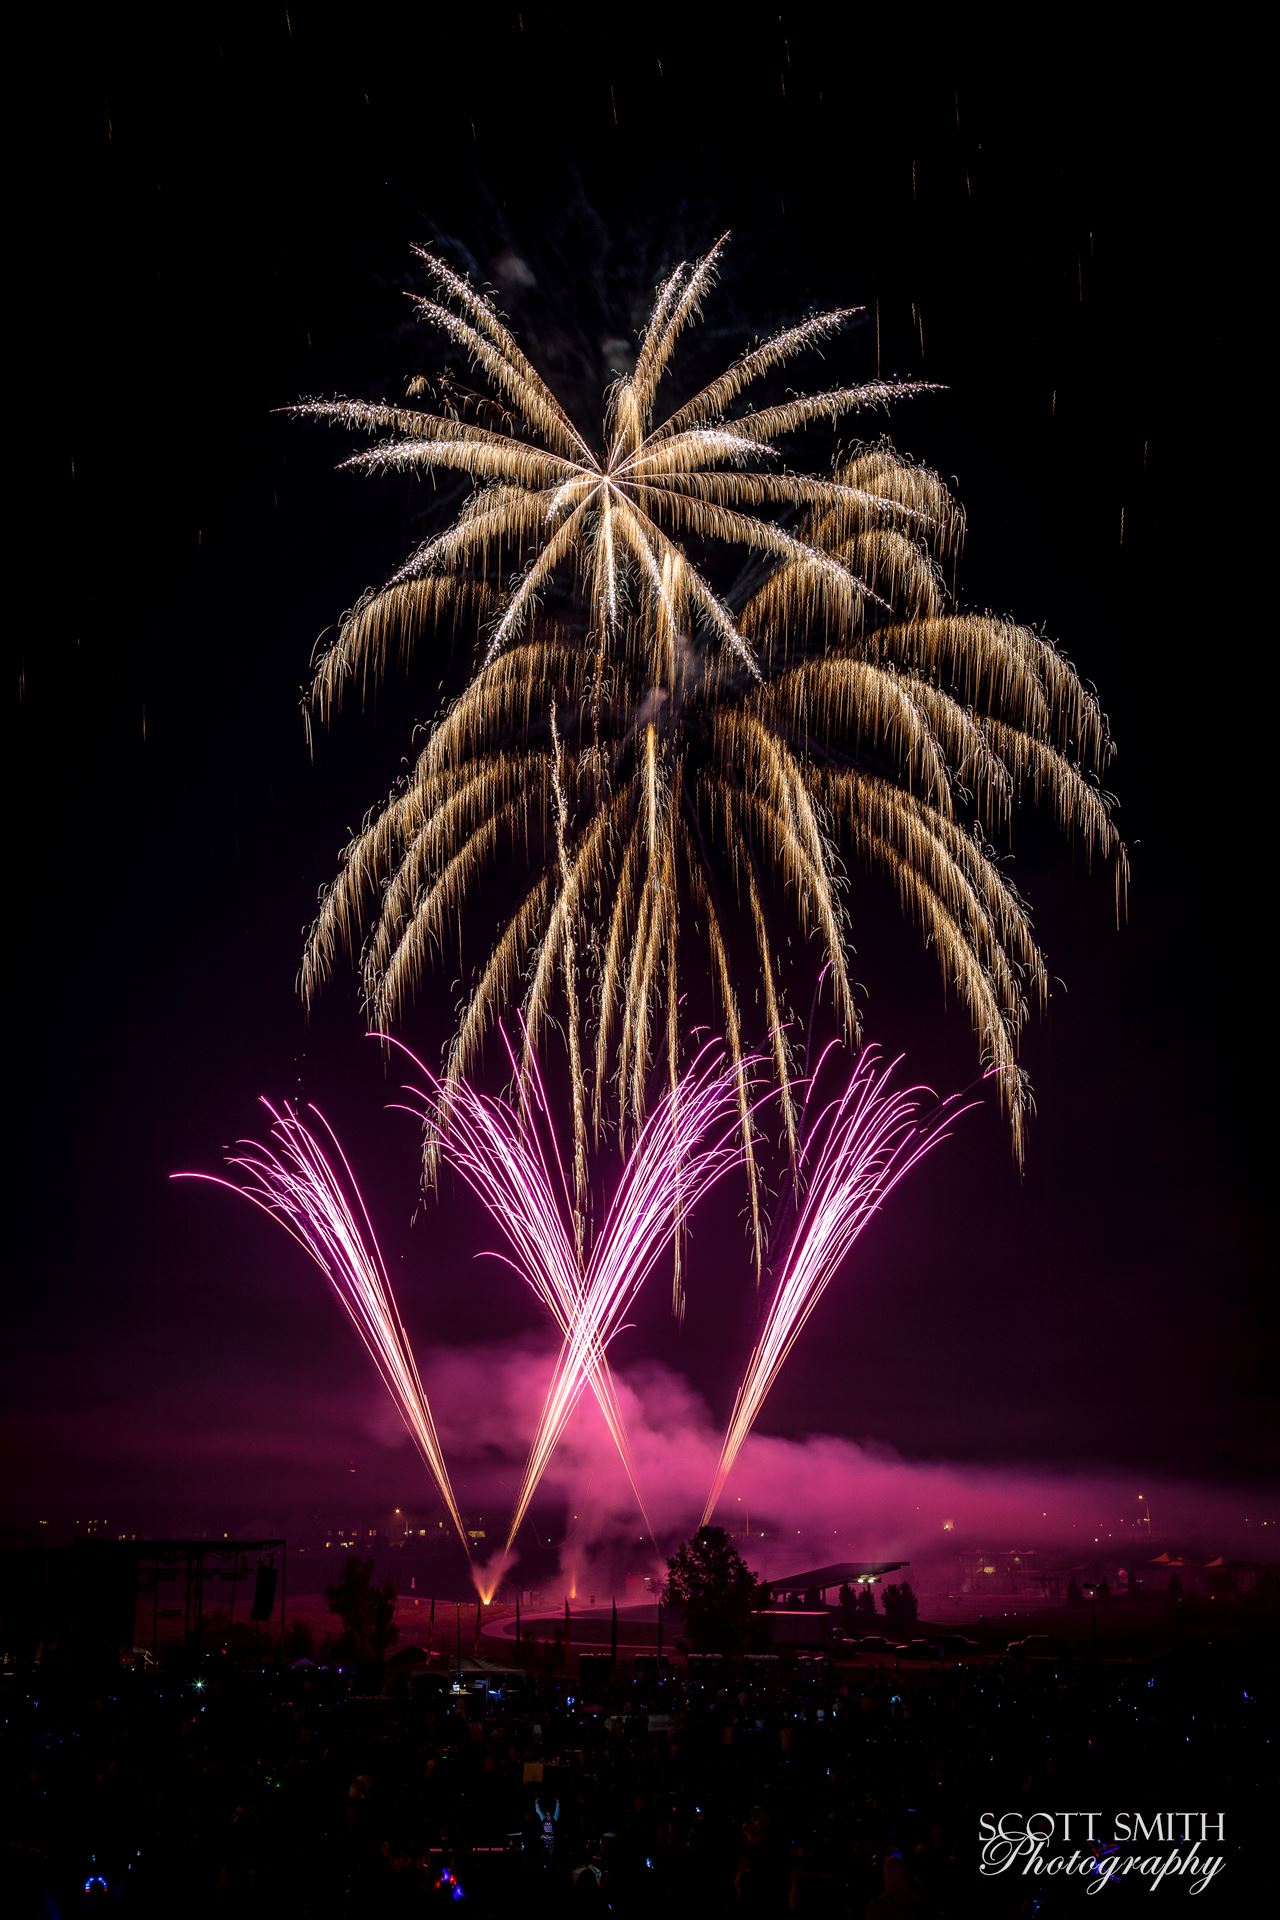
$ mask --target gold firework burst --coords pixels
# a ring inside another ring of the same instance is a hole
[[[416,303],[482,372],[489,393],[446,415],[352,401],[308,402],[303,413],[393,435],[347,465],[456,470],[473,484],[460,513],[347,618],[316,672],[311,705],[318,716],[440,621],[475,625],[480,656],[469,684],[434,726],[413,772],[349,846],[307,943],[301,985],[312,997],[343,950],[362,949],[363,986],[378,1021],[401,1018],[482,876],[511,851],[523,871],[518,900],[473,980],[449,1050],[448,1073],[468,1071],[500,1011],[521,1002],[530,1047],[562,1012],[569,1041],[579,1190],[590,1128],[603,1126],[613,1093],[622,1125],[639,1124],[656,1053],[674,1086],[680,1047],[682,920],[694,921],[708,955],[729,1046],[741,1058],[749,1025],[767,1028],[791,1142],[795,1121],[777,921],[788,910],[828,969],[839,1020],[856,1037],[846,856],[890,882],[970,1016],[1022,1153],[1024,1100],[1015,1055],[1029,1000],[1046,993],[1046,973],[1028,915],[993,849],[1024,795],[1043,801],[1088,857],[1112,859],[1120,898],[1126,862],[1099,779],[1111,749],[1101,710],[1061,653],[1031,629],[957,608],[944,582],[963,538],[963,514],[942,481],[882,444],[860,447],[822,476],[781,470],[775,441],[920,388],[874,381],[735,412],[747,389],[830,336],[847,315],[824,312],[761,343],[655,424],[658,393],[680,333],[699,312],[721,245],[661,285],[631,372],[608,393],[601,453],[595,452],[525,356],[488,300],[440,261],[422,253],[442,298]],[[716,554],[736,547],[749,575],[737,592],[716,591]]]

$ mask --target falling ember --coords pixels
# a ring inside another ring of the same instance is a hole
[[[875,1048],[861,1053],[844,1093],[822,1111],[803,1143],[798,1177],[801,1192],[795,1225],[764,1325],[739,1388],[702,1519],[704,1526],[710,1521],[732,1468],[769,1392],[810,1315],[866,1225],[905,1175],[943,1138],[964,1108],[953,1098],[940,1104],[923,1087],[896,1091],[889,1085],[896,1061],[878,1068]]]
[[[511,1249],[511,1263],[551,1315],[561,1332],[561,1344],[513,1511],[506,1547],[511,1547],[542,1477],[585,1388],[591,1386],[651,1536],[653,1532],[635,1479],[626,1429],[607,1357],[608,1347],[644,1282],[709,1187],[744,1159],[738,1118],[747,1063],[736,1063],[716,1047],[705,1047],[659,1102],[625,1156],[621,1178],[589,1253],[584,1253],[585,1231],[548,1117],[545,1091],[532,1056],[517,1075],[518,1100],[512,1105],[480,1094],[468,1081],[450,1082],[414,1061],[425,1078],[426,1090],[410,1089],[422,1103],[420,1112],[440,1151],[481,1200]]]
[[[435,1483],[465,1551],[471,1546],[456,1503],[426,1395],[362,1195],[337,1136],[317,1108],[310,1108],[328,1135],[333,1157],[288,1102],[279,1111],[264,1098],[261,1104],[271,1116],[270,1134],[276,1146],[245,1140],[241,1151],[227,1156],[227,1165],[242,1174],[242,1182],[202,1173],[177,1173],[171,1178],[201,1180],[238,1194],[276,1221],[322,1270],[356,1329]]]

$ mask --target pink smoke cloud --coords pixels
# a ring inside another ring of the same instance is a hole
[[[1050,1468],[904,1459],[884,1445],[819,1434],[789,1439],[758,1430],[748,1438],[715,1518],[737,1535],[750,1530],[750,1561],[767,1575],[845,1559],[901,1559],[937,1578],[953,1577],[956,1555],[965,1550],[1033,1549],[1050,1565],[1055,1555],[1079,1562],[1095,1554],[1152,1553],[1162,1544],[1227,1553],[1257,1551],[1257,1494],[1160,1476],[1135,1479],[1131,1473]],[[551,1347],[527,1342],[441,1352],[430,1361],[429,1380],[446,1447],[478,1499],[501,1510],[516,1485],[554,1357]],[[694,1529],[716,1467],[724,1431],[692,1384],[670,1367],[653,1363],[617,1372],[619,1394],[631,1441],[637,1479],[662,1545]],[[545,1533],[565,1509],[563,1561],[578,1570],[594,1555],[640,1554],[644,1528],[611,1439],[595,1405],[584,1398],[553,1459],[532,1517]]]
[[[960,1551],[1034,1548],[1046,1565],[1079,1563],[1096,1553],[1162,1549],[1268,1558],[1276,1526],[1262,1533],[1260,1494],[1171,1476],[1020,1463],[995,1466],[966,1459],[959,1436],[954,1459],[906,1459],[873,1439],[770,1434],[765,1420],[747,1441],[716,1513],[760,1571],[772,1577],[843,1559],[909,1560],[912,1579],[925,1588],[953,1585]],[[319,1391],[283,1376],[272,1394],[256,1380],[224,1379],[213,1393],[176,1385],[122,1397],[112,1411],[101,1400],[35,1411],[25,1422],[26,1484],[75,1486],[109,1498],[113,1514],[136,1500],[145,1519],[166,1460],[183,1502],[231,1521],[245,1503],[265,1520],[307,1501],[326,1514],[435,1495],[401,1420],[358,1354]],[[696,1527],[718,1460],[724,1421],[688,1379],[668,1364],[619,1365],[617,1383],[640,1486],[658,1534],[656,1551],[645,1539],[635,1501],[595,1402],[584,1396],[558,1447],[517,1549],[554,1539],[566,1571],[582,1580],[596,1563],[602,1592],[622,1569],[657,1569],[673,1542]],[[505,1531],[554,1361],[555,1341],[545,1337],[437,1349],[422,1339],[418,1356],[451,1472],[467,1513],[482,1515],[492,1537]],[[1149,1537],[1140,1526],[1139,1491],[1154,1519]]]

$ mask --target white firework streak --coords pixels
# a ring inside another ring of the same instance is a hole
[[[272,1118],[270,1134],[276,1145],[249,1140],[237,1143],[242,1150],[226,1156],[227,1164],[244,1176],[243,1182],[201,1173],[178,1173],[172,1178],[201,1180],[222,1187],[251,1202],[286,1231],[324,1273],[362,1341],[434,1481],[465,1550],[470,1554],[470,1543],[452,1489],[429,1404],[368,1212],[350,1163],[332,1127],[317,1107],[310,1107],[331,1141],[334,1160],[288,1102],[278,1110],[264,1098],[261,1103]]]
[[[949,1133],[950,1125],[967,1107],[957,1105],[958,1095],[939,1104],[928,1088],[892,1089],[889,1084],[898,1060],[877,1069],[877,1050],[868,1047],[859,1055],[844,1094],[823,1109],[803,1144],[799,1177],[801,1193],[793,1232],[764,1325],[738,1390],[701,1523],[709,1524],[731,1470],[770,1390],[822,1294],[841,1267],[857,1238],[900,1181]]]
[[[548,1116],[545,1093],[533,1059],[518,1071],[519,1104],[489,1099],[465,1081],[448,1082],[421,1066],[428,1090],[411,1089],[423,1102],[422,1114],[442,1155],[476,1193],[512,1248],[511,1264],[551,1314],[561,1332],[561,1344],[508,1530],[509,1552],[538,1485],[586,1386],[591,1386],[651,1536],[653,1531],[634,1474],[625,1424],[606,1349],[649,1274],[707,1189],[744,1159],[739,1100],[744,1074],[755,1062],[734,1063],[717,1047],[706,1047],[666,1093],[630,1148],[616,1192],[584,1268],[577,1255],[573,1201]]]

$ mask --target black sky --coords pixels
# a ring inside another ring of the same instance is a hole
[[[586,31],[547,11],[263,8],[73,13],[32,61],[22,301],[36,334],[17,376],[38,416],[15,476],[36,510],[15,564],[36,592],[17,638],[16,989],[19,1247],[4,1344],[14,1512],[97,1488],[144,1508],[229,1497],[264,1435],[341,1396],[357,1373],[343,1324],[254,1219],[166,1184],[174,1166],[212,1166],[262,1092],[317,1098],[338,1120],[369,1180],[415,1323],[456,1344],[493,1333],[497,1294],[472,1280],[476,1222],[460,1208],[412,1228],[416,1143],[392,1115],[348,984],[306,1028],[293,989],[302,930],[349,829],[381,794],[436,696],[432,664],[307,754],[298,703],[315,638],[404,554],[432,510],[427,490],[333,473],[341,443],[272,412],[305,393],[392,394],[436,349],[406,318],[411,241],[442,243],[488,281],[573,399],[594,389],[601,339],[633,332],[658,272],[729,227],[735,238],[698,352],[716,353],[817,304],[865,303],[867,316],[832,357],[843,372],[924,375],[950,390],[894,415],[896,442],[956,480],[970,519],[963,597],[1044,624],[1100,691],[1121,750],[1112,774],[1134,867],[1130,924],[1114,931],[1106,884],[1032,827],[1017,868],[1062,988],[1024,1048],[1040,1104],[1022,1184],[994,1117],[976,1119],[868,1241],[858,1283],[826,1302],[824,1335],[781,1382],[766,1425],[873,1437],[913,1455],[1244,1477],[1275,1471],[1262,1263],[1260,1112],[1271,987],[1263,807],[1270,641],[1258,603],[1264,328],[1255,284],[1253,116],[1230,53],[1068,33],[1033,44],[928,45],[923,25],[868,32],[791,9],[749,30],[607,11]],[[970,1078],[971,1039],[885,903],[867,895],[856,916],[869,1031],[940,1085]],[[704,1275],[679,1338],[653,1306],[633,1336],[725,1406],[750,1319],[744,1271]],[[428,1241],[446,1282],[428,1303],[411,1278]],[[266,1500],[323,1497],[322,1473],[300,1494],[280,1468]],[[440,1007],[411,1033],[428,1050],[443,1034]]]

